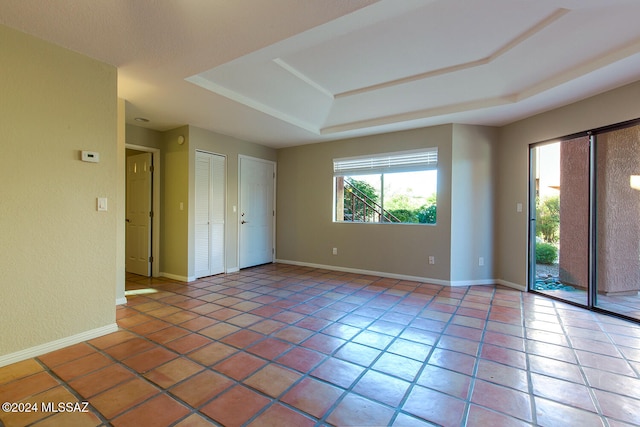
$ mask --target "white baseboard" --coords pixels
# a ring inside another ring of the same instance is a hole
[[[226,272],[227,274],[231,273],[235,273],[240,271],[239,267],[234,267],[230,268],[227,268]]]
[[[495,285],[498,281],[494,279],[481,279],[479,280],[473,280],[451,281],[449,285],[450,286],[454,287],[463,286],[470,286],[491,285]]]
[[[0,356],[0,367],[4,366],[42,355],[53,351],[85,341],[93,339],[110,333],[118,331],[118,325],[115,323],[109,325],[87,331],[67,337],[43,344],[16,352],[9,354]]]
[[[417,276],[404,275],[400,274],[367,270],[336,266],[302,262],[296,261],[278,259],[274,262],[285,264],[297,265],[330,270],[352,273],[377,276],[388,278],[392,278],[401,280],[414,281],[439,285],[444,286],[450,286],[450,282],[443,280]]]
[[[191,277],[179,275],[171,274],[173,273],[160,272],[160,276],[174,280],[185,282],[188,282],[196,280],[195,277]]]
[[[367,275],[371,275],[389,278],[427,283],[445,286],[456,287],[469,286],[502,284],[500,281],[493,279],[467,280],[457,281],[452,281],[430,278],[426,277],[406,275],[384,272],[367,270],[327,265],[287,260],[278,259],[274,262],[285,264],[297,265],[330,270],[353,273]],[[513,288],[515,284],[504,284]]]
[[[123,298],[117,298],[116,301],[116,305],[123,305],[127,303],[127,298],[125,297],[121,297]]]
[[[526,293],[527,289],[526,285],[523,285],[507,281],[500,279],[498,279],[494,282],[500,285],[512,288]]]

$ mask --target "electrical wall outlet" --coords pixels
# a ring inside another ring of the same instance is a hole
[[[435,264],[435,257],[433,256],[429,256],[428,259],[428,263],[431,265]]]
[[[339,254],[338,253],[338,249],[334,247],[332,250],[332,254],[335,255]]]
[[[100,159],[100,157],[98,152],[86,151],[81,151],[81,160],[87,162],[99,163]]]
[[[478,261],[478,265],[480,266],[484,266],[484,257],[479,257]]]

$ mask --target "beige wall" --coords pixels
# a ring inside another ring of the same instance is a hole
[[[494,226],[495,183],[497,132],[497,128],[463,125],[454,125],[452,152],[451,189],[451,284],[492,284],[494,278]],[[482,257],[484,265],[479,265]]]
[[[527,284],[527,255],[528,215],[527,210],[528,198],[528,166],[529,144],[548,140],[640,117],[640,82],[631,84],[567,106],[537,115],[500,128],[497,171],[497,193],[496,214],[497,228],[496,239],[497,277],[505,282],[523,287]],[[516,203],[523,203],[523,213],[516,212]]]
[[[118,210],[117,141],[117,72],[113,67],[0,26],[0,67],[2,74],[0,81],[0,139],[2,146],[0,161],[0,285],[2,292],[0,303],[0,357],[80,334],[114,325],[117,270],[117,214]],[[81,149],[100,152],[100,162],[96,164],[79,161]],[[108,212],[96,212],[96,197],[108,197]]]
[[[329,266],[347,269],[374,271],[446,281],[450,280],[451,248],[450,242],[451,214],[451,152],[452,124],[435,127],[282,149],[278,150],[277,203],[277,234],[276,251],[278,260]],[[333,186],[333,159],[337,158],[438,146],[439,152],[438,199],[437,225],[409,225],[337,223],[332,222]],[[427,264],[428,256],[434,256],[437,261],[434,265]],[[331,255],[334,247],[338,249],[338,255]]]

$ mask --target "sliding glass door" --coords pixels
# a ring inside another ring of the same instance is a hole
[[[640,125],[598,133],[595,137],[595,180],[596,184],[595,249],[596,260],[594,306],[629,317],[640,319],[640,222]]]
[[[607,311],[640,321],[640,125],[626,125],[593,131],[556,141],[531,145],[530,151],[530,268],[529,287],[532,291],[582,306]]]

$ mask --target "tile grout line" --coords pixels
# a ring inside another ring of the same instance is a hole
[[[471,409],[473,395],[475,388],[475,384],[477,380],[477,375],[481,358],[482,351],[485,344],[484,340],[486,335],[488,323],[490,318],[496,291],[495,287],[492,291],[491,303],[486,315],[480,341],[476,352],[474,366],[471,377],[469,386],[467,392],[467,396],[464,415],[462,420],[461,425],[467,425],[467,424]]]
[[[35,359],[40,365],[44,367],[45,371],[54,378],[68,391],[81,402],[89,402],[92,412],[103,424],[108,422],[107,418],[92,404],[86,399],[79,394],[70,384],[69,386],[69,381],[65,381],[54,372],[52,368],[42,361],[37,357],[33,359]],[[37,421],[38,422],[52,417],[56,414],[52,412],[52,414]],[[60,365],[70,362],[78,359],[74,359],[61,363]],[[88,373],[84,375],[88,375]]]
[[[391,346],[409,326],[407,325],[382,349],[375,348],[376,350],[380,350],[380,354],[364,369],[345,391],[339,399],[334,403],[333,407],[327,410],[321,421],[325,421],[345,398],[348,394],[352,392],[368,400],[372,400],[367,396],[362,395],[359,393],[351,391],[365,375],[369,371],[380,372],[372,368],[373,366],[386,352]],[[387,404],[383,402],[376,401],[376,403],[386,406],[393,410],[393,415],[389,421],[390,423],[394,422],[397,417],[398,408]],[[397,305],[406,298],[406,295],[400,299],[393,305],[387,308],[384,313],[388,313],[391,309]],[[346,342],[353,343],[353,339],[362,333],[364,331],[361,331]],[[405,392],[404,396],[406,396],[411,387],[411,381],[409,386]],[[384,315],[379,315],[372,323],[379,320]],[[419,316],[416,314],[411,318],[414,320]],[[377,296],[372,296],[368,301],[372,300]],[[340,348],[344,347],[346,343],[339,347]],[[403,380],[404,378],[395,377]],[[384,372],[385,375],[390,373]],[[413,378],[417,378],[418,374]],[[374,347],[367,346],[367,347],[374,348]],[[334,353],[338,351],[337,348]],[[400,406],[401,402],[397,405]],[[422,310],[418,312],[419,314]],[[396,376],[391,374],[391,376]]]
[[[526,319],[526,307],[523,294],[520,297],[521,317],[525,350],[526,371],[527,379],[529,400],[531,408],[533,425],[538,425],[537,414],[537,406],[535,401],[535,397],[532,374],[530,355],[528,351],[528,345],[529,341],[527,324]]]
[[[581,363],[575,348],[567,331],[562,317],[558,311],[558,308],[555,300],[552,304],[557,318],[563,334],[567,341],[568,345],[572,352],[577,363],[576,364],[580,372],[582,379],[597,412],[596,413],[602,421],[605,427],[609,427],[610,424],[608,418],[604,415],[598,399],[594,392],[593,388],[591,387],[587,376]],[[531,394],[533,399],[534,394],[532,390]],[[577,408],[583,410],[583,408]]]
[[[195,413],[200,413],[199,410],[177,396],[169,393],[169,389],[165,389],[143,375],[146,373],[139,372],[122,362],[131,356],[132,358],[149,350],[144,350],[128,356],[129,357],[119,360],[109,354],[105,350],[96,347],[87,341],[86,343],[108,358],[112,359],[115,363],[134,374],[136,378],[143,380],[158,390],[158,393],[150,396],[137,404],[127,408],[109,420],[98,411],[109,424],[117,418],[131,411],[156,398],[160,395],[165,395],[176,400],[188,409],[191,408],[186,415],[178,419],[174,424],[179,422],[189,417]],[[126,380],[104,390],[91,397],[95,397],[110,390],[112,390],[121,385],[131,380]],[[128,332],[146,341],[159,345],[159,344],[151,340],[146,337],[131,331],[124,329]],[[151,369],[147,372],[157,368],[177,359],[175,358]],[[89,375],[97,371],[93,371],[82,376]],[[172,387],[182,382],[182,381],[172,385]],[[179,357],[183,356],[177,353]],[[104,367],[98,370],[106,369]],[[164,345],[159,346],[166,348]],[[193,377],[193,375],[185,379]],[[120,344],[117,344],[112,347]]]

